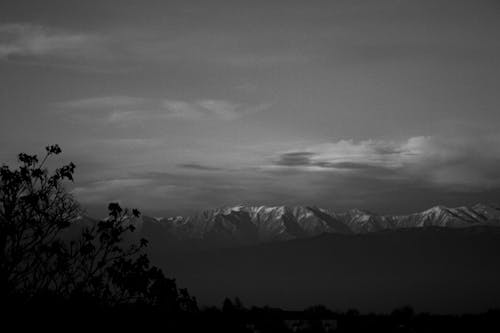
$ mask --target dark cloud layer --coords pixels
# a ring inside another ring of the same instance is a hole
[[[304,166],[311,165],[311,157],[315,155],[314,153],[308,152],[293,152],[289,153],[285,153],[281,155],[280,156],[278,161],[276,161],[276,165],[289,166]]]
[[[345,161],[341,162],[337,162],[321,161],[321,154],[310,152],[290,152],[281,154],[275,164],[276,166],[295,167],[316,167],[329,169],[350,170],[366,170],[368,169],[375,170],[380,168],[366,163]],[[382,154],[394,154],[397,152],[387,150],[383,149],[377,150],[377,153]]]

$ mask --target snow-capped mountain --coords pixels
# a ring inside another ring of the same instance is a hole
[[[465,227],[477,225],[492,225],[500,226],[500,208],[481,204],[478,204],[472,207],[465,207],[449,208],[442,206],[436,206],[422,212],[408,215],[388,217],[393,221],[395,228],[407,228],[431,226],[446,227]]]
[[[181,216],[166,218],[155,218],[143,216],[134,222],[143,236],[159,241],[207,241],[214,244],[226,245],[233,244],[253,244],[312,237],[325,233],[336,234],[360,234],[388,230],[407,228],[438,227],[456,228],[481,225],[500,226],[500,208],[495,206],[479,204],[472,207],[465,207],[449,208],[442,206],[436,206],[422,212],[406,215],[380,215],[371,212],[355,209],[340,213],[332,210],[306,206],[296,206],[292,207],[282,206],[269,207],[265,206],[243,206],[227,207],[205,210],[193,215],[185,217]]]
[[[355,209],[344,212],[336,212],[332,210],[308,206],[296,206],[292,207],[282,206],[240,206],[216,208],[202,211],[190,216],[180,216],[167,218],[143,216],[131,220],[137,228],[136,237],[145,237],[155,243],[163,243],[175,244],[188,243],[192,246],[193,242],[220,246],[233,245],[247,245],[312,237],[324,234],[361,234],[389,230],[409,228],[436,227],[457,228],[486,225],[491,226],[500,226],[500,208],[492,205],[478,204],[472,207],[449,208],[442,206],[436,206],[422,212],[405,215],[379,215],[372,212]]]
[[[354,209],[343,213],[315,207],[257,207],[237,206],[206,210],[190,216],[165,218],[142,216],[129,222],[138,227],[131,237],[145,237],[150,243],[148,249],[152,262],[191,290],[195,290],[198,298],[205,304],[214,304],[227,295],[239,295],[253,304],[285,303],[290,301],[285,291],[290,290],[293,295],[293,307],[304,307],[314,302],[348,308],[353,304],[359,308],[377,306],[388,310],[408,302],[422,309],[437,311],[473,311],[491,306],[491,295],[500,295],[498,254],[500,249],[500,206],[476,205],[472,207],[450,208],[439,206],[415,214],[390,216]],[[457,294],[461,302],[450,302]],[[94,223],[81,218],[78,223]]]

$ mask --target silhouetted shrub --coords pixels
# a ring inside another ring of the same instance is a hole
[[[32,304],[87,304],[103,308],[131,305],[153,307],[168,311],[197,311],[196,300],[190,296],[186,289],[178,290],[174,279],[167,279],[159,268],[152,266],[144,250],[148,242],[143,238],[136,244],[125,244],[124,236],[135,229],[131,220],[140,216],[139,210],[122,209],[118,203],[108,204],[109,216],[93,225],[84,227],[77,239],[70,241],[62,237],[63,231],[75,223],[81,212],[78,204],[63,186],[65,181],[73,181],[75,165],[70,163],[50,172],[45,165],[49,157],[62,153],[58,145],[46,147],[46,154],[40,162],[36,155],[18,154],[19,167],[14,170],[5,165],[0,168],[0,297],[5,303]]]

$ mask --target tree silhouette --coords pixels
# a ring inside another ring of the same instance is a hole
[[[50,272],[54,269],[53,264],[62,245],[57,237],[63,229],[67,228],[77,216],[79,210],[77,202],[66,191],[62,185],[63,181],[68,180],[72,181],[75,165],[71,163],[55,170],[52,174],[44,166],[50,156],[60,154],[61,150],[58,145],[46,147],[46,154],[41,162],[36,155],[19,154],[18,159],[20,164],[17,169],[12,170],[4,164],[0,170],[0,292],[3,297],[8,297],[21,290],[26,294],[31,294],[36,290],[44,289],[50,282]]]
[[[73,225],[81,213],[78,203],[64,188],[64,181],[73,181],[75,165],[70,163],[50,172],[45,165],[49,157],[62,153],[58,145],[46,147],[45,157],[40,162],[36,155],[19,154],[19,166],[16,170],[3,165],[0,171],[0,297],[4,302],[13,298],[28,303],[41,298],[46,300],[48,296],[81,304],[91,303],[106,307],[113,307],[132,304],[153,307],[170,311],[197,311],[196,300],[184,289],[178,290],[175,280],[166,278],[160,269],[152,265],[144,251],[148,241],[142,239],[136,244],[130,244],[124,241],[126,234],[135,230],[133,220],[141,215],[137,209],[122,209],[118,203],[109,203],[109,214],[107,218],[92,225],[84,227],[77,239],[69,240],[64,238],[64,231]]]

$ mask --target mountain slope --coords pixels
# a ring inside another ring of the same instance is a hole
[[[314,207],[297,206],[293,207],[279,206],[275,207],[259,206],[244,206],[228,207],[206,210],[188,217],[158,218],[143,217],[136,222],[143,236],[165,242],[191,244],[195,243],[221,247],[248,245],[312,237],[324,234],[358,234],[407,228],[438,227],[456,228],[485,225],[500,226],[500,208],[492,206],[478,204],[472,207],[449,208],[442,206],[437,206],[419,213],[404,215],[382,215],[357,209],[339,213],[331,210]]]

